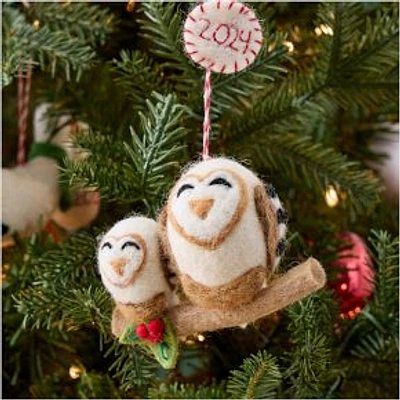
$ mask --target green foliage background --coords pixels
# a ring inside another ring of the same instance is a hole
[[[133,13],[126,12],[126,3],[29,3],[29,7],[10,1],[2,4],[3,38],[2,80],[3,90],[3,167],[15,164],[16,144],[16,74],[33,68],[32,109],[45,100],[54,103],[53,114],[69,114],[89,124],[91,135],[76,135],[75,145],[90,154],[84,161],[69,162],[62,175],[70,185],[97,188],[101,195],[101,211],[96,223],[56,245],[43,232],[26,239],[17,238],[17,245],[3,254],[3,397],[12,398],[398,398],[398,208],[396,200],[385,198],[379,174],[369,168],[369,161],[383,159],[368,146],[389,125],[398,121],[398,3],[251,3],[264,28],[264,46],[254,65],[236,75],[213,75],[211,153],[236,157],[274,185],[290,214],[289,250],[281,267],[284,271],[311,254],[320,260],[332,281],[334,274],[328,263],[338,257],[337,233],[353,230],[364,238],[374,259],[375,291],[360,315],[352,320],[340,320],[337,301],[332,291],[325,289],[284,310],[247,327],[206,334],[203,342],[194,337],[184,342],[178,368],[169,374],[139,350],[117,344],[110,331],[112,303],[99,278],[95,265],[96,237],[123,216],[136,211],[155,218],[182,166],[200,156],[201,144],[203,70],[196,67],[184,54],[181,37],[183,21],[193,3],[147,2],[137,3]],[[341,197],[338,207],[328,209],[323,197],[328,186],[333,186]],[[333,34],[316,35],[315,28],[323,23],[332,28]],[[83,373],[74,381],[69,374],[70,365],[77,365]],[[287,41],[293,42],[295,51],[289,54]],[[39,20],[38,30],[32,23]]]

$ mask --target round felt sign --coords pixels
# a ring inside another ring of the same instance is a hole
[[[232,0],[210,0],[199,5],[192,10],[185,21],[183,36],[186,51],[192,60],[207,69],[217,72],[227,74],[237,72],[245,68],[253,62],[261,48],[263,35],[260,24],[252,10],[243,4]]]

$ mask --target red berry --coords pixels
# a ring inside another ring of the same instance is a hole
[[[142,323],[136,327],[136,333],[139,338],[144,339],[148,338],[149,334],[148,330],[145,324]]]
[[[147,338],[150,342],[157,343],[159,343],[163,341],[163,333],[157,333],[159,334],[152,333],[150,332],[148,337]]]
[[[165,327],[164,323],[161,319],[157,318],[155,318],[148,323],[148,326],[149,332],[155,335],[159,335],[163,336],[164,330],[165,332]]]

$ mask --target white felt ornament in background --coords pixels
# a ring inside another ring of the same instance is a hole
[[[224,158],[214,158],[194,164],[181,177],[170,193],[167,204],[160,218],[160,223],[165,251],[169,256],[172,266],[182,284],[184,292],[192,302],[202,307],[231,309],[252,301],[277,266],[284,249],[284,239],[286,231],[286,213],[283,209],[276,193],[272,190],[267,193],[262,181],[251,171],[235,161]]]
[[[29,234],[43,227],[58,204],[60,193],[58,167],[58,162],[55,158],[44,155],[35,157],[22,166],[18,166],[14,168],[2,168],[2,221],[3,235],[16,232],[17,231],[22,234]],[[46,118],[45,115],[48,109],[48,105],[44,104],[36,109],[34,117],[34,139],[36,143],[45,143],[48,138],[47,131],[44,126]],[[56,135],[51,142],[54,150],[60,148],[59,143],[62,139],[60,136]]]
[[[97,216],[100,209],[100,198],[99,193],[91,189],[78,187],[71,190],[71,205],[65,209],[58,206],[51,215],[51,220],[55,221],[60,226],[68,231],[74,231],[83,227],[90,225]],[[63,115],[55,121],[57,127],[61,127],[56,136],[56,143],[66,151],[68,159],[73,161],[84,160],[88,155],[88,153],[79,149],[79,150],[73,146],[73,136],[78,132],[88,134],[89,130],[89,126],[85,123],[80,121],[71,122],[71,117],[67,115]]]
[[[75,159],[84,156],[72,146],[70,116],[50,117],[47,114],[51,105],[45,102],[36,108],[33,122],[34,142],[32,146],[30,159],[26,164],[12,168],[2,168],[2,225],[3,235],[18,232],[23,235],[28,235],[43,228],[50,219],[54,219],[59,225],[67,229],[76,229],[87,225],[96,217],[99,210],[99,201],[92,201],[90,205],[84,204],[73,206],[66,210],[60,210],[60,193],[59,170],[64,158]],[[78,121],[77,130],[88,131],[88,126]],[[57,130],[56,135],[50,139],[52,127]]]
[[[58,208],[51,214],[51,220],[55,221],[61,227],[68,231],[73,231],[89,225],[94,221],[98,214],[100,209],[100,196],[98,192],[93,190],[78,188],[79,189],[74,189],[72,201],[72,206],[65,210]]]
[[[185,22],[183,35],[185,48],[188,55],[194,62],[214,72],[229,74],[240,71],[253,63],[261,48],[263,36],[260,24],[252,10],[242,3],[231,0],[215,0],[203,2],[195,7],[189,14]]]
[[[104,236],[99,244],[98,257],[98,264],[103,283],[116,302],[119,309],[127,320],[142,320],[162,312],[173,302],[173,296],[161,264],[160,249],[157,223],[151,219],[143,217],[130,217],[115,224]]]
[[[381,133],[374,138],[370,146],[371,150],[375,153],[384,154],[386,157],[379,162],[371,162],[370,165],[379,171],[381,177],[385,185],[385,195],[390,199],[398,201],[399,197],[399,123],[393,124],[386,123],[382,125],[382,129],[385,133]]]

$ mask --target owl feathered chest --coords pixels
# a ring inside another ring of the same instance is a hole
[[[226,284],[214,287],[205,286],[195,281],[188,274],[179,274],[181,283],[185,289],[186,296],[194,303],[206,308],[226,309],[230,309],[241,306],[251,301],[263,286],[266,278],[266,270],[264,266],[259,266],[248,271]]]
[[[226,284],[250,270],[259,266],[266,267],[266,252],[264,234],[254,206],[246,209],[240,217],[235,227],[214,250],[194,243],[175,228],[171,222],[167,220],[167,232],[169,245],[171,250],[176,268],[182,273],[187,275],[195,281],[201,284],[214,287]]]

